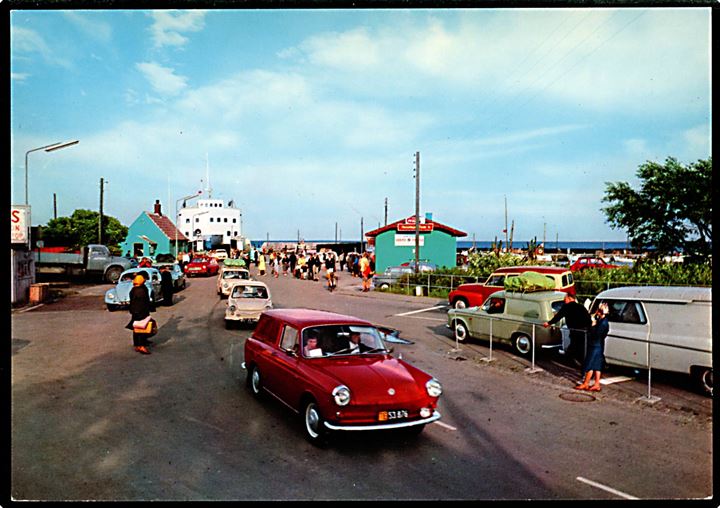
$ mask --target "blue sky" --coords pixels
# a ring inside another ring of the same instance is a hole
[[[505,196],[516,242],[546,235],[547,241],[625,240],[625,231],[610,229],[601,210],[606,181],[627,181],[637,186],[636,169],[647,160],[662,162],[670,155],[687,164],[710,156],[710,8],[563,9],[163,10],[11,10],[11,203],[24,203],[25,151],[56,142],[79,139],[80,144],[50,153],[40,151],[29,154],[29,195],[33,224],[46,224],[53,216],[53,192],[57,195],[58,216],[68,216],[77,208],[99,210],[100,178],[105,179],[104,212],[129,225],[159,198],[166,213],[173,216],[176,200],[207,186],[206,168],[213,197],[233,200],[243,211],[244,234],[252,239],[322,239],[335,239],[336,223],[342,240],[359,240],[361,217],[365,232],[383,224],[387,197],[389,222],[415,214],[414,153],[420,152],[421,213],[432,212],[434,219],[484,241],[503,236]]]

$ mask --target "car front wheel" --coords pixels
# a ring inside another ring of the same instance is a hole
[[[327,439],[328,435],[327,430],[324,426],[324,421],[321,415],[318,407],[315,401],[310,400],[305,404],[303,413],[304,433],[307,440],[311,443],[317,446],[323,446],[327,444]]]
[[[464,309],[468,307],[468,301],[463,298],[457,298],[453,303],[453,307],[457,309]]]
[[[247,383],[253,395],[258,399],[262,397],[262,381],[261,374],[257,366],[251,366],[248,372]]]
[[[465,323],[461,321],[456,321],[454,328],[455,337],[458,342],[466,342],[469,336],[469,332]]]

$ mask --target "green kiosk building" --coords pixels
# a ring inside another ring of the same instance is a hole
[[[381,273],[389,266],[395,266],[415,260],[415,215],[396,221],[385,226],[365,233],[370,244],[374,244],[375,252],[375,273]],[[421,221],[419,229],[419,260],[433,263],[440,267],[457,267],[457,238],[468,236],[465,232],[453,228],[432,220],[431,214],[427,214]]]

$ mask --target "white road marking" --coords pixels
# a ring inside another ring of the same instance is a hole
[[[582,482],[600,489],[611,493],[625,499],[633,500],[637,500],[640,498],[635,497],[612,488],[590,480],[586,479],[582,477],[577,477],[576,480]]]
[[[433,423],[437,425],[438,425],[450,430],[455,431],[458,429],[454,427],[439,421],[434,421]]]
[[[406,316],[419,313],[435,310],[448,307],[446,305],[442,305],[440,306],[436,306],[429,308],[412,311],[404,313],[396,314],[393,316]]]
[[[602,378],[600,382],[603,385],[607,385],[632,380],[632,378],[624,376],[616,376],[614,377],[606,378]]]

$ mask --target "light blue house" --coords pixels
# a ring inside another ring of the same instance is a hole
[[[175,255],[177,241],[177,253],[187,251],[188,239],[176,227],[170,218],[162,215],[160,201],[156,200],[154,207],[154,213],[142,212],[134,222],[130,225],[125,242],[120,244],[123,254],[129,254],[136,257],[153,256],[160,254],[170,254]]]

